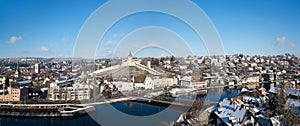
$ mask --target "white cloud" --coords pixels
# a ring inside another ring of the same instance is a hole
[[[114,45],[118,43],[117,41],[109,40],[105,42],[104,43],[105,46],[109,46]]]
[[[118,34],[114,34],[113,33],[112,38],[116,38],[120,36]]]
[[[153,47],[159,47],[159,44],[156,42],[148,42],[150,43],[145,43],[147,44],[143,46],[138,44],[133,44],[132,47],[134,50],[139,49],[145,47],[150,47],[148,46]]]
[[[96,57],[99,58],[108,58],[112,56],[113,51],[112,50],[107,48],[107,49],[102,50],[100,54],[99,52]]]
[[[107,56],[111,55],[112,54],[112,50],[109,49],[105,49],[107,50],[104,50],[104,55]]]
[[[46,46],[42,46],[41,49],[42,52],[49,53],[50,51]]]
[[[286,37],[280,37],[282,38],[278,37],[276,39],[276,45],[279,46],[284,46],[286,43]]]
[[[24,39],[20,36],[11,36],[8,43],[13,44],[17,42],[18,41],[20,41]]]
[[[291,42],[287,43],[286,37],[282,36],[284,37],[277,37],[276,40],[276,45],[280,47],[284,47],[295,48],[296,46],[297,45],[293,42]]]
[[[60,53],[59,52],[58,57],[64,57],[66,56],[62,53]]]
[[[103,45],[108,46],[112,46],[117,44],[119,42],[115,39],[120,36],[118,35],[120,34],[113,34],[110,39],[111,40],[103,41],[102,40]]]
[[[289,42],[291,43],[288,43],[288,47],[295,48],[296,46],[297,45],[293,42]]]

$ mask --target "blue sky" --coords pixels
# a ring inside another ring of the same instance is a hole
[[[0,57],[25,57],[29,56],[38,57],[68,57],[73,55],[73,50],[77,36],[82,26],[91,14],[98,8],[106,2],[102,0],[45,0],[41,1],[31,0],[0,0]],[[290,53],[300,56],[299,45],[300,47],[300,23],[300,2],[296,0],[247,0],[243,1],[239,0],[195,0],[194,2],[207,14],[215,26],[222,40],[226,54],[233,54],[242,53],[252,55],[270,55]],[[150,12],[145,12],[129,16],[116,23],[105,35],[102,39],[96,55],[99,57],[104,57],[111,56],[119,46],[121,42],[126,45],[125,37],[138,28],[149,26],[156,26],[166,28],[176,33],[184,39],[195,55],[207,55],[207,51],[202,41],[189,27],[180,20],[166,14]],[[160,52],[155,49],[151,52],[151,48],[147,48],[144,53],[135,55],[144,56],[161,56],[152,52]],[[138,48],[142,40],[137,40],[131,45]],[[153,45],[160,44],[156,42],[146,41]]]

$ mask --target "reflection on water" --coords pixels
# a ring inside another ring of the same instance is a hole
[[[236,86],[233,88],[225,87],[223,88],[223,92],[219,100],[220,101],[224,99],[224,98],[228,98],[228,99],[236,97],[239,95],[242,87],[236,87]]]
[[[81,125],[96,126],[100,126],[97,122],[93,120],[90,116],[87,115],[76,118],[69,119],[65,118],[25,118],[7,117],[1,117],[0,120],[0,126],[15,126],[19,125],[24,126],[74,126]]]
[[[122,103],[116,103],[110,104],[114,107],[120,111],[124,113],[136,116],[146,116],[155,114],[160,112],[164,110],[165,109],[164,107],[156,106],[148,104],[141,103],[137,102],[124,102]]]
[[[136,102],[125,102],[121,103],[115,103],[111,105],[96,106],[96,111],[91,114],[94,119],[101,124],[107,126],[105,125],[112,126],[110,125],[117,126],[123,125],[126,126],[141,126],[139,125],[148,126],[156,126],[163,123],[168,123],[175,120],[179,117],[182,112],[183,111],[173,109],[160,107],[158,106],[152,105]]]
[[[101,105],[95,106],[96,110],[95,112],[90,113],[90,115],[87,115],[70,119],[64,118],[27,118],[5,117],[0,117],[0,126],[14,126],[18,125],[31,126],[82,126],[86,125],[91,126],[100,126],[99,124],[106,126],[114,125],[118,126],[123,125],[127,126],[128,125],[136,125],[153,126],[161,124],[167,124],[172,121],[176,120],[182,112],[182,111],[171,109],[167,109],[162,107],[146,104],[135,102],[125,102],[121,103],[115,103],[111,105]],[[151,115],[157,113],[157,115],[151,116],[146,115]],[[131,114],[131,115],[124,114],[126,113]]]
[[[228,98],[228,99],[238,96],[240,92],[241,88],[241,87],[234,86],[236,87],[232,87],[216,88],[212,88],[208,89],[208,94],[204,97],[206,97],[206,100],[208,100],[212,102],[218,102],[224,99],[224,98]]]

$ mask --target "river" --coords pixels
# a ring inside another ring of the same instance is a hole
[[[72,118],[27,118],[5,117],[0,117],[0,126],[15,126],[19,125],[26,126],[75,126],[79,125],[100,126],[100,125],[119,126],[137,125],[150,126],[162,125],[164,126],[168,125],[172,121],[176,121],[177,119],[183,111],[177,109],[171,108],[166,108],[159,106],[142,103],[136,102],[121,102],[105,105],[99,105],[95,106],[96,110],[88,115]],[[196,100],[203,100],[205,99],[210,101],[217,102],[223,98],[227,98],[236,97],[240,91],[240,87],[229,88],[225,87],[226,88],[213,88],[208,90],[208,95],[199,95]]]

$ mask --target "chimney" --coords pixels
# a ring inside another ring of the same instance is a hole
[[[219,107],[218,110],[218,114],[220,114],[223,110],[223,109]]]

